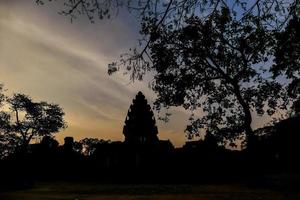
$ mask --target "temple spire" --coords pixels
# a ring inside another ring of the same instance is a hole
[[[149,104],[148,104],[146,99],[142,92],[138,92],[129,109],[128,112],[127,116],[125,120],[125,124],[123,129],[123,133],[125,137],[125,142],[131,144],[152,144],[158,142],[158,138],[157,136],[158,132],[154,115]]]

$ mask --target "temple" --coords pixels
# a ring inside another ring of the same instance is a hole
[[[156,124],[155,118],[150,106],[145,98],[145,97],[142,92],[138,92],[129,109],[125,120],[125,124],[123,129],[123,133],[125,137],[125,143],[134,145],[147,144],[157,144],[159,141],[158,136],[157,138],[158,130]]]

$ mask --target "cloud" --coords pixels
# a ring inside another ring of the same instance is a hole
[[[44,7],[38,7],[25,1],[0,1],[0,80],[5,83],[10,92],[22,92],[31,96],[36,100],[44,100],[57,103],[64,108],[69,126],[64,132],[56,135],[61,142],[64,136],[71,135],[78,139],[85,137],[96,137],[117,140],[123,139],[122,128],[129,106],[138,90],[142,90],[150,102],[154,100],[155,94],[148,89],[147,82],[137,82],[128,85],[129,80],[120,73],[111,76],[107,76],[107,64],[136,42],[135,27],[128,27],[133,23],[126,21],[105,22],[94,25],[80,21],[75,24],[71,24],[56,13],[54,14]],[[177,144],[183,143],[184,139],[183,131],[185,126],[179,127],[176,119],[168,125],[158,122],[161,138],[166,139],[170,138]],[[182,116],[181,112],[177,112],[178,116]]]
[[[63,132],[56,135],[61,142],[66,135],[74,136],[76,140],[85,137],[95,137],[116,140],[123,140],[122,130],[127,111],[137,91],[142,90],[150,104],[157,96],[147,87],[147,81],[130,84],[128,78],[119,73],[108,77],[107,70],[107,64],[115,60],[122,53],[137,43],[138,35],[138,28],[134,22],[134,18],[123,13],[117,18],[111,21],[101,21],[95,24],[91,24],[85,19],[78,19],[72,25],[67,19],[57,14],[59,8],[54,6],[56,4],[47,4],[47,6],[38,6],[31,0],[0,0],[0,82],[4,83],[10,92],[22,92],[31,96],[36,100],[43,100],[56,103],[64,108],[69,127]],[[171,108],[173,114],[170,122],[166,124],[158,121],[160,139],[170,139],[175,145],[179,146],[183,144],[186,138],[184,133],[189,113],[181,108]],[[254,123],[259,124],[265,119],[254,118]]]

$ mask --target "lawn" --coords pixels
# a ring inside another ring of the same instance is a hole
[[[258,188],[250,187],[240,184],[195,185],[105,185],[90,183],[47,182],[39,182],[32,189],[4,192],[0,193],[0,199],[3,200],[133,200],[137,199],[150,200],[154,199],[157,200],[232,200],[276,200],[295,199],[300,200],[300,195],[295,192],[280,191],[263,188]]]

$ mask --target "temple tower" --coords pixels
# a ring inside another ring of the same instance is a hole
[[[123,133],[125,137],[125,143],[136,145],[143,144],[154,144],[158,142],[158,136],[157,138],[158,130],[156,124],[155,118],[150,106],[145,98],[145,97],[142,92],[138,92],[129,109],[128,112],[127,116],[125,120],[125,124],[123,129]]]

